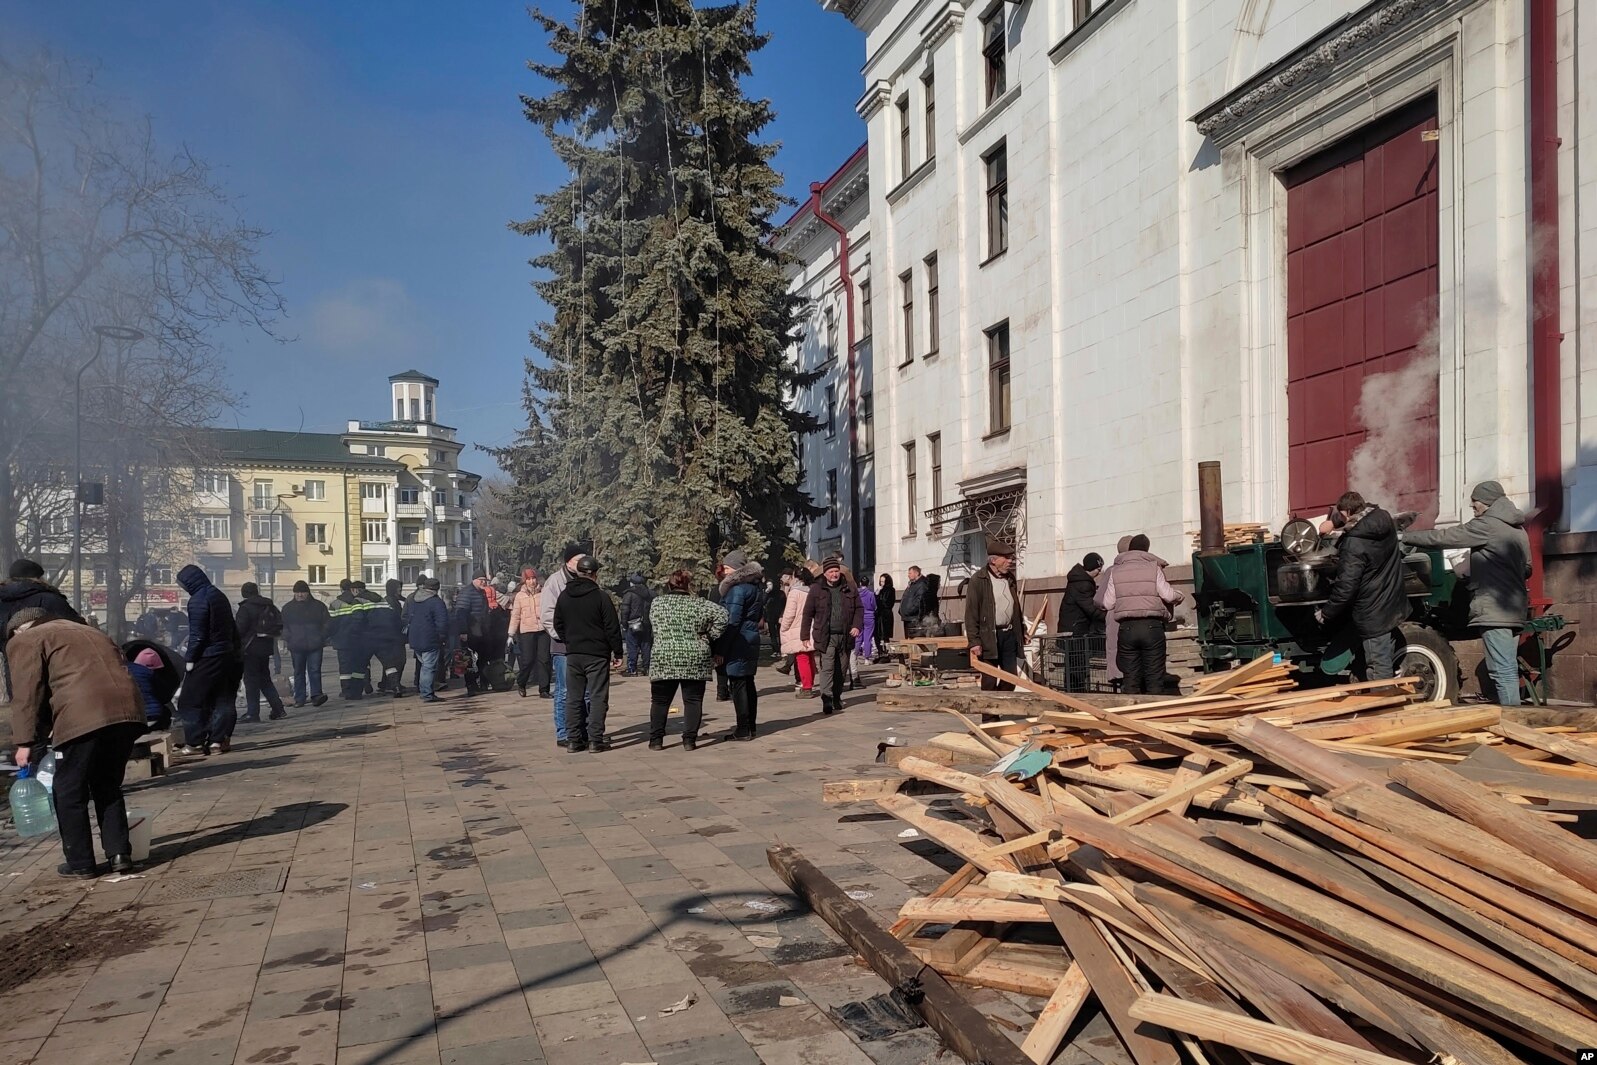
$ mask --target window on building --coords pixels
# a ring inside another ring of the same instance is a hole
[[[900,277],[902,304],[903,356],[902,363],[906,364],[914,359],[914,284],[912,271],[905,271]]]
[[[857,445],[859,457],[866,458],[874,453],[874,409],[873,394],[865,391],[859,398]]]
[[[428,423],[433,421],[434,413],[433,415],[434,408],[432,395],[429,392],[424,398],[424,404],[425,418]]]
[[[416,504],[420,502],[420,488],[416,487],[403,486],[398,489],[398,502],[401,504]]]
[[[1011,374],[1009,325],[1007,321],[985,330],[988,350],[990,407],[990,424],[989,433],[1000,433],[1008,430],[1011,425]]]
[[[282,541],[281,514],[255,514],[250,516],[250,539],[254,541]]]
[[[307,567],[307,582],[314,585],[323,585],[327,583],[326,570],[326,565],[311,565]]]
[[[304,498],[309,501],[324,501],[326,497],[326,482],[322,480],[308,480],[303,483]]]
[[[1095,8],[1102,6],[1105,0],[1072,0],[1073,14],[1073,24],[1078,27],[1089,18]]]
[[[404,585],[409,586],[418,584],[422,575],[422,567],[418,564],[401,564],[399,572],[399,578]]]
[[[1005,4],[999,3],[981,20],[982,34],[982,50],[985,72],[985,104],[989,106],[1007,91],[1005,21]]]
[[[906,476],[905,475],[907,515],[907,534],[912,536],[917,533],[917,521],[918,503],[916,445],[914,441],[903,444]]]
[[[836,384],[827,384],[825,388],[825,410],[824,423],[828,439],[834,438],[836,434]]]
[[[199,538],[210,541],[223,541],[230,540],[230,517],[223,515],[208,515],[200,517],[197,521],[196,532]]]
[[[368,445],[367,450],[368,455],[381,457],[386,456],[386,445]]]
[[[858,286],[860,315],[860,338],[865,339],[871,337],[873,333],[873,320],[871,296],[871,285],[869,280],[862,280]]]
[[[252,489],[251,504],[254,509],[269,509],[276,503],[275,494],[275,486],[273,481],[257,479],[253,483]]]
[[[471,548],[473,539],[473,530],[470,523],[465,523],[460,528],[460,546]]]
[[[928,323],[926,353],[928,357],[939,352],[939,318],[940,314],[938,258],[935,253],[924,260],[927,291],[927,319]]]
[[[399,541],[401,545],[418,545],[422,543],[422,530],[420,526],[401,525],[399,529]]]
[[[447,492],[441,489],[433,491],[433,501],[435,506],[443,506],[447,504]]]
[[[931,484],[931,508],[935,510],[943,504],[942,454],[941,433],[934,433],[927,437]]]
[[[323,545],[328,543],[327,523],[308,523],[304,526],[305,532],[305,542],[310,545]]]
[[[174,574],[171,566],[155,564],[146,568],[147,584],[154,586],[170,585],[174,583]]]
[[[362,510],[366,512],[387,512],[387,486],[381,483],[369,482],[362,482],[361,487]]]
[[[446,465],[447,461],[447,456],[445,451],[441,450],[434,450],[434,460],[437,465],[442,466]]]
[[[410,413],[410,420],[418,422],[421,418],[421,402],[419,398],[412,397],[409,401]]]
[[[93,571],[92,582],[94,586],[103,587],[107,584],[107,567],[102,565],[93,566]]]
[[[65,514],[56,514],[44,517],[39,523],[43,535],[56,537],[68,535],[71,530],[71,521]]]
[[[837,469],[827,471],[826,488],[826,494],[829,527],[836,528],[838,524],[838,513],[837,492],[838,482]]]
[[[363,542],[370,544],[386,543],[388,539],[388,527],[386,521],[380,521],[367,520],[362,522],[363,530]]]
[[[367,584],[368,588],[377,588],[384,584],[387,578],[386,563],[365,563],[362,567],[362,580]]]
[[[215,495],[227,495],[229,491],[229,480],[227,475],[216,471],[199,471],[196,477],[196,489],[199,493]]]
[[[824,312],[824,339],[823,360],[830,360],[837,355],[837,325],[835,308],[827,307]]]
[[[1007,251],[1008,235],[1007,144],[1001,143],[983,158],[986,175],[986,209],[987,257],[991,259]]]
[[[899,117],[899,144],[900,180],[908,177],[912,170],[911,141],[911,130],[909,114],[909,99],[907,93],[899,98],[897,105]]]
[[[928,70],[922,78],[924,97],[923,120],[925,144],[925,153],[928,160],[934,159],[936,155],[936,137],[935,116],[936,100],[934,71]]]

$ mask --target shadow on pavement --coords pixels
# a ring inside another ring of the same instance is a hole
[[[178,833],[156,837],[146,868],[170,862],[181,856],[221,845],[304,830],[332,819],[349,808],[347,803],[308,801],[288,804],[246,820],[212,829],[201,835]]]

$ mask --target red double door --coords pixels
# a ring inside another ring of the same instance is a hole
[[[1344,490],[1354,489],[1393,511],[1418,510],[1425,525],[1437,514],[1439,471],[1437,313],[1438,283],[1438,140],[1434,99],[1395,112],[1285,174],[1287,202],[1289,505],[1294,516],[1322,515]]]

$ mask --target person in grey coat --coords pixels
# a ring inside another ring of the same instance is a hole
[[[1471,590],[1470,625],[1480,631],[1487,663],[1500,706],[1520,705],[1518,646],[1520,630],[1528,617],[1529,607],[1526,583],[1531,571],[1529,538],[1524,529],[1525,516],[1507,496],[1499,481],[1484,481],[1474,487],[1470,499],[1475,518],[1459,525],[1437,530],[1407,532],[1401,537],[1408,546],[1431,548],[1469,548],[1468,582]]]

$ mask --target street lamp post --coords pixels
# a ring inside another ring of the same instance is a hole
[[[77,370],[75,382],[74,489],[74,513],[72,559],[74,608],[82,614],[81,577],[83,492],[81,452],[82,422],[81,401],[83,375],[100,360],[105,339],[132,343],[145,338],[143,331],[128,327],[97,325],[91,328],[96,336],[95,354]]]
[[[275,551],[277,543],[280,511],[284,501],[305,495],[301,487],[295,487],[291,492],[277,494],[275,503],[269,512],[269,597],[275,604],[276,555]]]

